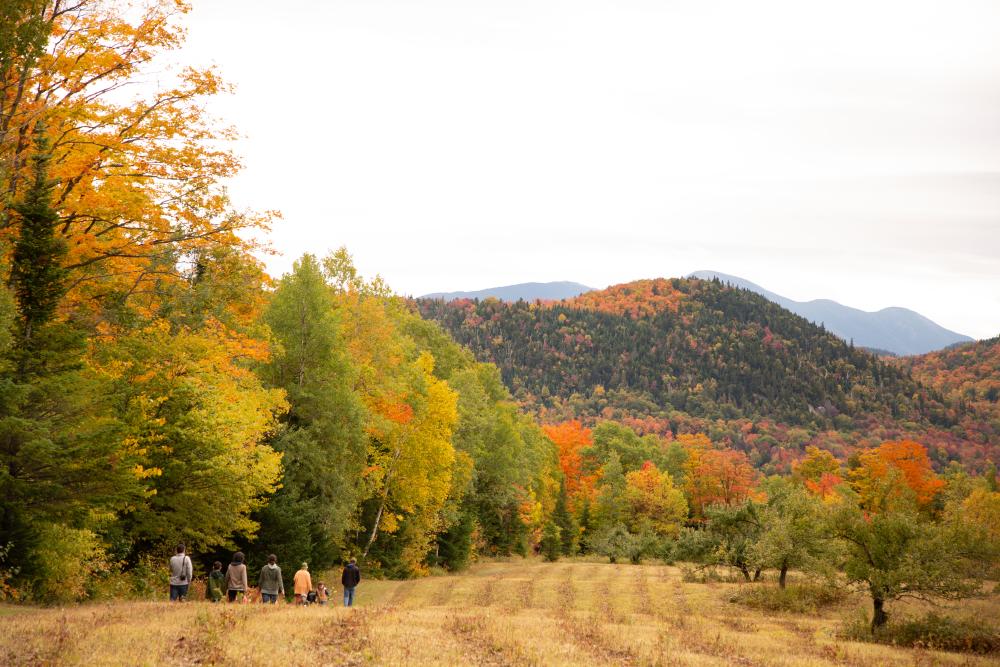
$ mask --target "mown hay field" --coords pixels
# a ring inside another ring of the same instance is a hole
[[[845,641],[835,638],[842,620],[866,607],[859,595],[836,607],[813,615],[763,614],[728,601],[740,584],[684,582],[680,570],[672,566],[611,564],[573,560],[551,563],[518,561],[480,563],[464,574],[407,581],[362,581],[355,609],[346,610],[339,606],[309,607],[150,602],[124,602],[63,608],[0,607],[0,665],[366,665],[794,665],[907,666],[999,664],[997,658]],[[1000,598],[961,602],[961,614],[1000,618]],[[907,605],[895,604],[889,611],[901,612]]]

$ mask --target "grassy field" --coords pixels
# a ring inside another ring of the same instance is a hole
[[[684,582],[678,568],[653,565],[638,566],[572,561],[553,563],[519,561],[482,563],[463,574],[410,581],[364,581],[358,591],[358,607],[350,611],[337,606],[302,608],[286,606],[183,604],[127,602],[52,609],[0,607],[0,663],[4,665],[364,665],[848,665],[997,665],[995,658],[848,642],[834,638],[842,619],[865,606],[860,596],[818,615],[761,614],[728,602],[738,584]],[[996,619],[1000,614],[1000,599],[962,602],[962,612]]]

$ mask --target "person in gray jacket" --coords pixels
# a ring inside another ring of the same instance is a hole
[[[237,598],[241,598],[241,601],[245,601],[245,597],[248,586],[247,577],[247,569],[245,563],[245,555],[241,552],[235,552],[233,559],[226,571],[225,578],[225,582],[227,590],[227,596],[230,603],[236,602]]]
[[[262,602],[272,604],[276,603],[279,595],[283,596],[285,595],[281,570],[277,563],[276,555],[272,554],[268,556],[268,562],[262,569],[259,575],[258,584],[261,592]]]
[[[176,554],[171,557],[169,562],[170,570],[170,601],[183,601],[187,596],[189,586],[193,576],[193,569],[191,559],[185,554],[185,545],[179,544],[176,548]]]

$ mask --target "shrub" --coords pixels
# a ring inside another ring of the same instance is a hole
[[[5,545],[0,545],[0,601],[16,600],[21,597],[21,592],[11,582],[18,573],[20,568],[8,564],[8,554],[10,550],[10,544]]]
[[[549,562],[553,562],[558,560],[562,550],[562,542],[560,536],[561,530],[555,523],[550,521],[545,524],[540,545],[541,552],[545,560]]]
[[[39,527],[39,546],[36,554],[38,574],[32,582],[32,594],[37,600],[47,602],[74,602],[88,597],[88,587],[96,576],[105,573],[111,569],[97,535],[90,530],[70,528],[61,524],[50,524]]]
[[[864,614],[845,624],[840,636],[847,639],[909,647],[988,654],[1000,652],[1000,630],[980,618],[954,618],[929,612],[926,616],[915,618],[900,617],[891,619],[884,625],[872,632],[869,619]]]
[[[811,613],[823,608],[840,604],[848,597],[845,590],[829,584],[813,583],[804,583],[800,584],[790,584],[783,588],[766,585],[744,585],[731,597],[729,601],[756,609],[772,612]]]
[[[696,566],[689,563],[685,563],[680,566],[682,580],[686,583],[744,583],[745,579],[741,576],[727,569],[720,572],[719,567],[702,565]]]

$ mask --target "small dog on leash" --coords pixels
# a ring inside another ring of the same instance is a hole
[[[260,593],[259,589],[249,587],[246,591],[243,598],[243,604],[255,604],[261,602]]]

